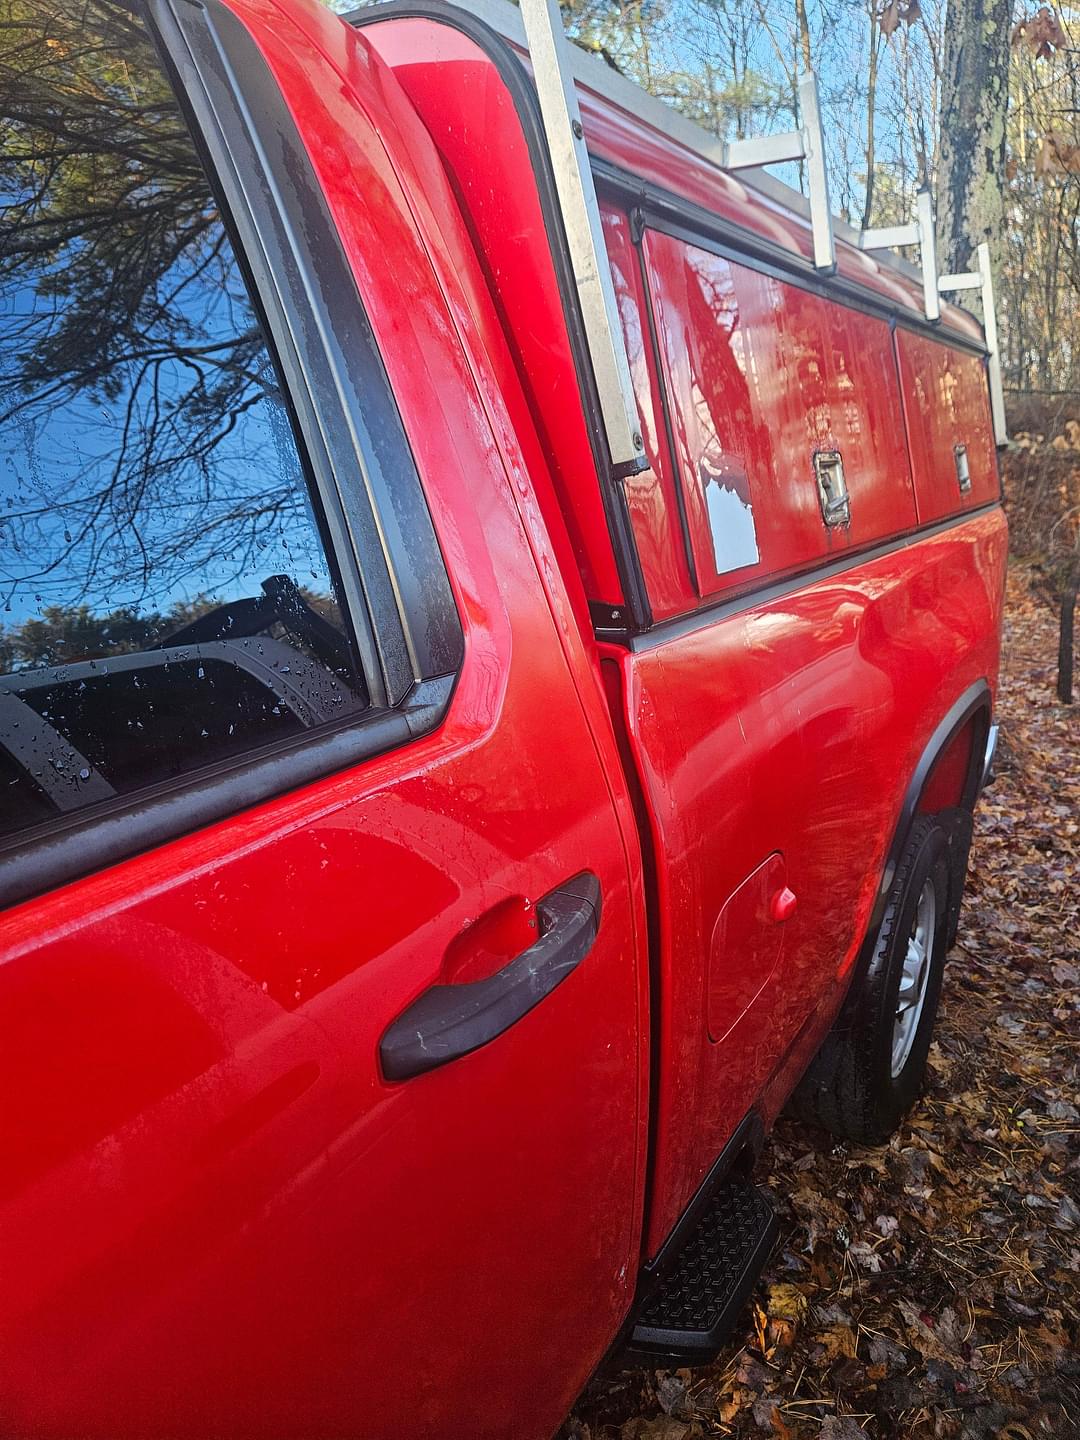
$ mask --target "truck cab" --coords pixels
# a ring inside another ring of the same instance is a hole
[[[308,0],[94,0],[75,17],[27,0],[0,55],[8,180],[0,214],[0,398],[9,445],[0,498],[6,608],[0,638],[0,1063],[4,1070],[0,1414],[12,1436],[549,1436],[601,1363],[693,1363],[713,1356],[769,1253],[776,1221],[751,1172],[764,1135],[790,1097],[815,1122],[872,1141],[897,1122],[919,1087],[992,739],[1006,545],[997,469],[992,346],[970,314],[948,304],[928,319],[921,276],[836,227],[832,266],[821,266],[820,213],[758,175],[749,182],[703,156],[704,142],[580,60],[507,4],[398,0],[343,18]],[[568,173],[557,137],[580,145]]]

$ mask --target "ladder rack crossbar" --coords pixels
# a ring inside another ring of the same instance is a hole
[[[932,199],[928,191],[919,191],[916,200],[916,214],[914,220],[902,225],[860,231],[858,239],[859,248],[865,251],[877,251],[895,247],[919,246],[921,278],[923,287],[925,316],[932,321],[938,321],[941,315],[940,302],[941,284],[938,279],[935,230]]]
[[[859,248],[865,251],[877,250],[918,244],[920,239],[918,225],[913,222],[908,224],[861,231],[859,238]]]
[[[955,292],[982,288],[984,278],[977,272],[964,272],[960,273],[946,273],[939,278],[939,288],[943,291]]]
[[[737,170],[804,159],[806,149],[802,131],[795,131],[728,142],[725,152],[724,169]]]

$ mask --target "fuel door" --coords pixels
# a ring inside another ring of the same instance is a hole
[[[752,872],[724,903],[713,929],[709,960],[708,1031],[711,1041],[721,1041],[758,998],[779,964],[787,923],[796,908],[796,898],[787,885],[786,863],[782,854],[776,851]]]

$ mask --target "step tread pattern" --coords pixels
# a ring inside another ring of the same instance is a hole
[[[638,1315],[636,1329],[711,1333],[724,1317],[736,1292],[743,1286],[750,1264],[775,1222],[771,1204],[757,1188],[742,1181],[718,1186],[696,1230],[681,1251],[676,1269],[669,1273]]]

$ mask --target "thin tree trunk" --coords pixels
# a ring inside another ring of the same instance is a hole
[[[795,7],[798,33],[804,73],[808,75],[812,69],[811,45],[806,0],[795,0]]]
[[[1057,694],[1062,703],[1071,705],[1073,698],[1074,650],[1074,629],[1075,613],[1080,585],[1080,564],[1073,571],[1063,590],[1060,615]]]
[[[940,161],[937,188],[938,240],[943,270],[962,271],[973,268],[977,243],[989,241],[995,261],[999,254],[1004,208],[1003,200],[1011,15],[1011,0],[948,0],[943,68]]]
[[[869,13],[870,26],[869,39],[869,63],[867,103],[866,183],[864,208],[861,229],[870,229],[874,192],[875,164],[875,115],[878,60],[878,19],[876,9],[872,3]]]
[[[648,29],[644,21],[644,5],[639,2],[636,12],[636,18],[640,56],[643,64],[643,73],[646,90],[652,91],[653,86],[651,68],[651,60]]]

